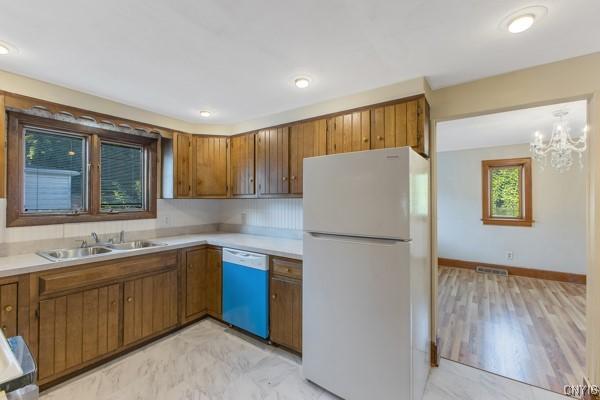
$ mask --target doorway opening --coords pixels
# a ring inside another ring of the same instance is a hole
[[[441,357],[563,394],[565,385],[580,385],[585,372],[586,223],[588,168],[587,151],[580,152],[574,148],[569,154],[558,151],[560,142],[548,147],[551,137],[561,138],[557,129],[570,129],[571,144],[582,149],[587,123],[587,101],[581,100],[441,122],[437,124],[438,306],[439,350]]]

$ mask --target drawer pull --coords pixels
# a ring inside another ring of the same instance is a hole
[[[13,309],[14,308],[10,305],[8,305],[4,308],[5,312],[11,312]]]
[[[128,297],[127,300],[128,304],[129,303],[133,302],[133,298],[132,297]]]

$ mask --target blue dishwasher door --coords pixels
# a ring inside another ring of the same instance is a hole
[[[268,292],[269,294],[268,279],[269,279],[267,257],[264,255],[231,249],[223,249],[223,298],[222,302],[223,312],[223,320],[234,326],[238,327],[264,339],[268,338],[269,334],[268,323],[269,309]]]

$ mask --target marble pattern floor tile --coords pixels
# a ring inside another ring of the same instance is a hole
[[[251,338],[212,320],[206,319],[176,333],[135,351],[42,393],[41,400],[151,400],[155,399],[184,400],[334,400],[338,398],[302,378],[300,358],[294,355]],[[497,400],[558,400],[564,397],[443,359],[441,367],[433,370],[423,400]]]

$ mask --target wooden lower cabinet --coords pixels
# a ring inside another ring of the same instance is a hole
[[[221,307],[222,297],[222,253],[220,248],[212,247],[201,247],[185,251],[184,285],[185,289],[184,299],[185,303],[185,309],[183,319],[185,323],[202,317],[207,314],[216,318],[221,319],[222,315]]]
[[[8,337],[14,336],[18,334],[17,318],[18,308],[18,283],[12,283],[0,285],[0,325],[5,336]]]
[[[207,269],[207,311],[209,315],[222,320],[222,250],[219,248],[215,248],[209,247],[207,250],[207,263],[206,261]]]
[[[298,352],[302,352],[302,294],[301,263],[296,261],[271,258],[271,265],[270,292],[270,338],[272,342],[283,346]]]
[[[174,326],[178,323],[178,293],[177,270],[173,269],[165,272],[127,281],[124,284],[123,331],[123,341],[126,345],[154,335]]]
[[[120,283],[83,291],[39,301],[39,357],[38,364],[40,380],[65,372],[76,369],[84,364],[119,348],[119,328],[121,304],[121,296]]]
[[[185,306],[184,319],[186,322],[202,316],[206,312],[207,306],[207,249],[204,247],[187,250],[185,253],[185,266],[184,270],[185,278]]]

